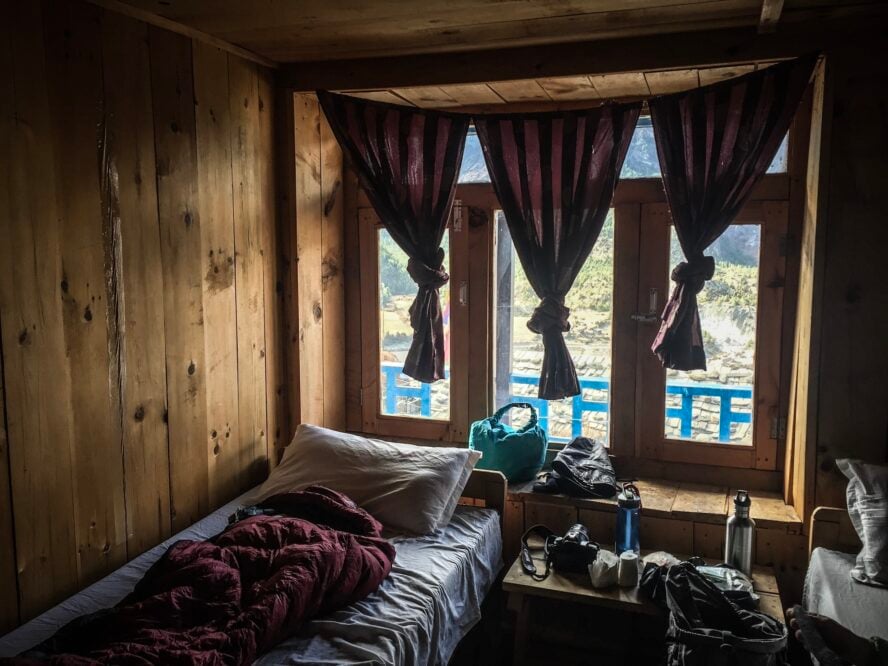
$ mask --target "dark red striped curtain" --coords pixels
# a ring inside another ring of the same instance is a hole
[[[447,283],[449,276],[443,267],[444,253],[441,244],[451,208],[469,122],[468,117],[390,105],[319,91],[319,100],[333,131],[362,184],[380,219],[395,241],[409,257],[407,270],[418,286],[417,295],[409,310],[414,336],[404,364],[403,373],[422,382],[431,382],[444,378],[445,359],[443,325],[439,289]]]
[[[539,398],[554,400],[579,394],[580,389],[574,365],[562,335],[571,328],[565,298],[598,237],[610,207],[615,187],[640,111],[640,104],[609,105],[589,110],[527,115],[477,116],[474,121],[494,188],[504,212],[517,254],[531,285],[541,301],[528,322],[529,329],[543,336],[544,355],[539,390]]]
[[[651,347],[666,367],[682,370],[706,369],[706,361],[696,296],[714,273],[714,259],[703,253],[730,225],[771,163],[788,128],[810,79],[817,58],[813,56],[779,64],[732,80],[686,92],[653,98],[649,102],[662,176],[675,230],[686,260],[675,267],[671,276],[676,285],[662,315],[663,322]]]

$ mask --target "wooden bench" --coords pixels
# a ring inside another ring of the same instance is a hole
[[[522,665],[527,657],[533,599],[546,598],[604,608],[633,615],[660,616],[662,612],[638,587],[624,588],[616,586],[600,590],[592,587],[589,577],[585,575],[561,574],[553,570],[548,578],[538,582],[523,572],[520,559],[515,559],[502,582],[502,589],[509,594],[508,608],[516,612],[516,619],[513,663]],[[759,609],[783,622],[784,618],[777,581],[772,567],[757,566],[753,568],[752,577],[754,588],[760,599]],[[535,558],[538,570],[543,571],[545,563]]]

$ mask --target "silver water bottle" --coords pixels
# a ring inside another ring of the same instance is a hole
[[[747,491],[739,490],[734,499],[734,514],[727,519],[726,531],[725,552],[724,560],[747,575],[751,575],[752,564],[754,551],[755,523],[750,517],[751,500]]]

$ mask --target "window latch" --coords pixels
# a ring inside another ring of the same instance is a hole
[[[631,315],[631,320],[641,323],[656,323],[661,319],[657,312],[658,308],[658,298],[659,296],[657,288],[649,288],[649,307],[647,313],[642,313],[636,312]]]
[[[459,293],[458,298],[460,306],[467,306],[468,300],[467,281],[464,280],[460,282],[459,289]]]

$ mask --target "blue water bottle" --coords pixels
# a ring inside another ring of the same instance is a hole
[[[630,550],[640,554],[639,530],[641,503],[640,493],[634,484],[624,484],[622,489],[617,498],[618,504],[616,522],[615,553],[619,556],[622,552]]]

